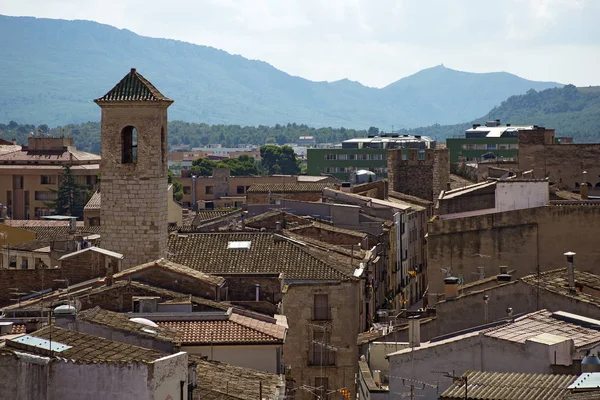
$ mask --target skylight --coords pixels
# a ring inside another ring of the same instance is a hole
[[[250,249],[251,245],[251,241],[230,241],[229,240],[227,249]]]

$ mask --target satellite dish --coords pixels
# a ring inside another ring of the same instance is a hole
[[[137,317],[135,318],[131,318],[130,321],[138,323],[144,325],[152,327],[159,327],[156,323],[148,319],[144,318]]]

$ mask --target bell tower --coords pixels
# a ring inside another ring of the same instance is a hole
[[[101,235],[102,247],[124,254],[123,267],[127,268],[158,259],[166,256],[168,235],[167,211],[168,207],[167,181],[168,177],[167,154],[167,108],[174,102],[162,94],[133,67],[130,72],[105,95],[93,101],[101,107]]]

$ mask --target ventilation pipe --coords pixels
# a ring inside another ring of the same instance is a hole
[[[577,254],[573,252],[567,252],[563,254],[566,256],[567,260],[567,270],[569,287],[569,291],[574,292],[575,292],[574,260],[574,256]]]
[[[589,188],[587,184],[587,171],[583,171],[583,182],[581,183],[580,190],[580,196],[582,200],[587,199],[588,199],[589,195]]]
[[[260,284],[255,284],[255,301],[260,301]]]

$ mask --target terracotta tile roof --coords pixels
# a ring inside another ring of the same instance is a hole
[[[328,263],[310,253],[307,246],[276,234],[264,233],[201,233],[187,235],[171,234],[169,240],[169,252],[171,261],[208,273],[220,275],[233,274],[283,273],[286,280],[343,280],[352,278],[352,273],[334,263]],[[233,246],[249,242],[249,248],[228,248],[231,241]]]
[[[160,326],[157,328],[154,327],[150,328],[154,333],[150,333],[141,328],[149,328],[142,324],[130,320],[131,317],[123,314],[102,309],[96,305],[96,307],[82,311],[77,314],[77,319],[91,323],[106,326],[112,329],[132,334],[151,338],[157,340],[169,342],[177,344],[181,342],[181,335],[179,331]]]
[[[20,220],[10,219],[5,221],[5,224],[14,227],[29,229],[37,227],[69,227],[69,221],[55,220]],[[82,221],[76,221],[77,227],[84,227],[84,222]]]
[[[163,259],[150,262],[126,269],[113,275],[114,280],[125,279],[132,276],[136,273],[147,270],[156,269],[160,269],[178,274],[184,275],[209,283],[209,284],[221,286],[225,283],[225,279],[219,276],[208,274],[192,268]]]
[[[523,343],[527,340],[542,334],[547,334],[565,337],[573,340],[576,348],[600,342],[600,331],[582,326],[574,323],[570,323],[554,317],[552,312],[545,310],[540,310],[515,319],[514,322],[490,329],[484,332],[485,336],[512,342]]]
[[[596,294],[600,289],[600,276],[596,275],[592,273],[579,270],[574,270],[575,282],[575,293],[570,293],[568,275],[566,268],[552,270],[543,272],[538,276],[535,274],[520,278],[525,283],[529,285],[539,287],[550,292],[564,296],[577,301],[588,303],[596,306],[600,306],[600,299]]]
[[[99,191],[96,191],[85,205],[84,210],[100,210],[101,200],[101,196]]]
[[[285,328],[274,323],[270,323],[249,317],[232,313],[228,319],[216,320],[211,319],[201,320],[156,321],[159,326],[169,328],[177,331],[181,334],[182,344],[192,345],[207,344],[246,344],[250,343],[263,344],[271,344],[282,343],[285,335]]]
[[[455,383],[440,395],[441,400],[464,399],[466,392],[469,400],[511,400],[563,399],[570,391],[566,388],[578,377],[574,375],[563,375],[532,373],[514,373],[479,371],[468,371],[461,376],[468,378],[466,391],[464,380]]]
[[[196,214],[193,220],[193,225],[199,225],[205,222],[224,216],[233,212],[239,211],[239,208],[234,210],[199,210]]]
[[[309,192],[322,192],[324,188],[330,187],[335,189],[336,185],[332,183],[310,182],[303,182],[299,183],[292,182],[288,183],[252,184],[246,193],[286,193]]]
[[[261,397],[267,400],[272,400],[276,398],[278,386],[283,385],[282,378],[275,374],[250,369],[214,361],[209,361],[203,358],[197,356],[189,355],[189,360],[196,363],[197,369],[197,377],[198,389],[194,391],[193,400],[203,400],[208,398],[218,400],[233,400],[237,399],[250,400],[256,400]]]
[[[103,96],[94,100],[96,103],[131,101],[157,101],[174,102],[162,94],[146,79],[133,68],[132,68],[130,72],[107,93]]]
[[[74,167],[81,163],[80,167],[88,164],[91,168],[92,164],[98,167],[102,156],[95,154],[73,149],[55,150],[29,150],[26,146],[15,151],[0,153],[0,162],[8,162],[11,164],[3,166],[10,168],[14,162],[15,166],[22,163],[34,163],[26,166],[33,168],[46,167],[52,167],[62,170],[61,164],[66,163],[75,163]],[[55,163],[55,165],[50,164]]]
[[[71,348],[54,354],[58,357],[76,362],[96,363],[113,362],[151,362],[165,356],[165,354],[152,350],[119,342],[109,340],[71,330],[67,330],[54,326],[50,327],[46,327],[29,335],[44,339],[52,339],[53,342],[58,342],[70,346]],[[30,346],[25,347],[15,344],[12,340],[7,340],[4,349],[14,351],[24,351],[35,354],[45,354],[47,351]]]

